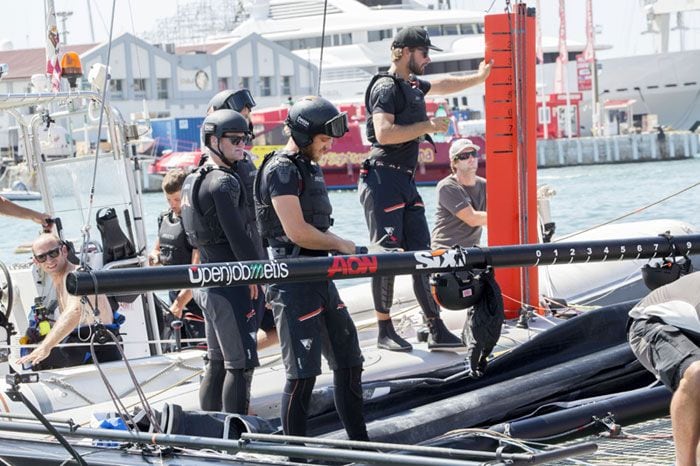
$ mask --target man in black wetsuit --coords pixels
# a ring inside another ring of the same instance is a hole
[[[182,221],[191,244],[199,249],[201,263],[255,260],[260,256],[245,229],[245,210],[242,184],[239,177],[229,168],[243,157],[243,148],[250,136],[247,120],[234,110],[220,110],[207,115],[202,126],[203,140],[211,155],[210,162],[186,178],[182,191]],[[255,336],[259,323],[251,301],[257,298],[258,286],[252,285],[202,289],[195,291],[195,298],[204,312],[208,351],[208,361],[200,388],[200,405],[203,410],[247,414],[253,370],[258,364]]]
[[[424,96],[429,92],[439,95],[451,94],[483,82],[490,73],[491,64],[481,63],[477,74],[462,76],[450,76],[430,82],[415,78],[424,73],[425,67],[430,63],[429,50],[441,50],[432,45],[426,29],[416,27],[408,27],[402,29],[395,37],[391,47],[392,63],[389,72],[375,76],[368,87],[365,100],[367,112],[367,135],[372,147],[368,159],[364,162],[359,185],[359,193],[372,241],[388,249],[419,250],[430,250],[430,237],[423,201],[416,187],[414,176],[418,158],[419,144],[427,133],[446,132],[449,126],[449,117],[427,118]],[[410,351],[413,346],[396,333],[390,317],[390,310],[393,299],[394,277],[374,277],[372,281],[372,293],[379,327],[377,347],[397,351]],[[460,339],[448,331],[439,316],[439,309],[429,291],[428,276],[424,274],[413,274],[413,290],[424,314],[429,331],[428,347],[432,349],[464,346]]]
[[[253,196],[253,186],[257,170],[252,160],[253,156],[248,151],[244,151],[244,157],[240,160],[236,161],[232,169],[241,179],[245,195],[244,200],[245,208],[245,221],[246,229],[261,258],[267,258],[265,249],[266,245],[261,238],[256,225],[255,206]],[[256,104],[248,89],[240,89],[236,91],[226,89],[216,94],[208,103],[208,113],[223,109],[229,109],[239,112],[248,122],[251,137],[254,137],[252,124],[250,120],[250,114]],[[259,350],[278,343],[278,338],[272,313],[265,305],[264,293],[261,288],[255,303],[257,312],[261,313],[260,329],[262,330],[258,337],[258,346]]]
[[[331,148],[334,138],[342,137],[347,131],[347,115],[339,112],[333,104],[321,97],[307,97],[297,102],[290,110],[286,123],[292,134],[284,148],[266,156],[256,178],[255,195],[258,225],[263,237],[267,239],[273,258],[327,256],[331,250],[347,254],[355,254],[355,244],[330,232],[332,209],[321,170],[317,162]],[[288,435],[306,435],[307,414],[315,379],[321,372],[321,354],[325,356],[334,372],[334,394],[337,411],[351,440],[368,440],[362,409],[363,404],[361,384],[362,358],[355,326],[332,281],[326,280],[308,283],[279,283],[268,286],[267,297],[273,308],[280,338],[287,379],[282,399],[281,416],[284,433]]]

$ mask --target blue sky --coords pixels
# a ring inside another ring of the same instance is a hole
[[[610,45],[613,49],[600,53],[601,57],[622,56],[649,53],[653,51],[651,34],[641,35],[646,26],[641,0],[593,0],[594,20],[600,31],[596,39],[598,43]],[[22,8],[5,9],[0,18],[0,39],[12,41],[15,48],[22,48],[43,46],[43,0],[22,0]],[[86,2],[90,1],[93,13],[96,41],[106,40],[108,34],[111,0],[55,0],[56,11],[73,11],[73,15],[68,19],[69,43],[89,43],[91,39]],[[141,32],[152,28],[156,18],[175,14],[177,0],[116,0],[115,35],[124,32]],[[585,2],[581,0],[566,0],[568,37],[580,41],[585,41]],[[558,28],[558,0],[541,0],[542,25],[545,35],[556,36]],[[686,34],[686,49],[700,48],[700,11],[685,15],[686,24],[690,29]],[[484,11],[492,5],[491,12],[502,12],[505,0],[452,0],[453,4],[469,9]],[[679,50],[679,34],[674,32],[671,39],[671,50]],[[528,0],[528,5],[535,6],[535,0]]]

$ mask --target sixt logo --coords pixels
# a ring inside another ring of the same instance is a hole
[[[230,263],[215,266],[211,265],[202,265],[190,267],[188,271],[190,282],[201,287],[212,285],[229,285],[235,282],[245,280],[272,280],[285,278],[289,275],[287,263],[270,262],[249,264],[235,263]]]
[[[440,269],[456,267],[466,265],[465,256],[459,251],[452,249],[446,250],[440,249],[433,251],[422,251],[414,253],[414,258],[417,260],[416,269]]]
[[[338,274],[343,275],[356,275],[368,273],[372,273],[377,271],[377,260],[376,256],[362,256],[364,257],[351,256],[346,258],[341,256],[335,256],[333,262],[333,263],[328,270],[328,277],[330,278]]]

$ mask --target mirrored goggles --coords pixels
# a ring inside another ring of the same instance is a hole
[[[46,262],[48,258],[52,258],[53,259],[57,258],[60,254],[61,250],[61,246],[57,246],[57,247],[50,250],[44,253],[39,254],[35,254],[34,257],[37,262],[42,263]]]
[[[225,102],[224,107],[226,107],[239,112],[244,108],[247,107],[252,110],[256,105],[255,101],[252,96],[249,90],[243,89],[232,94]]]
[[[324,124],[324,134],[325,134],[334,138],[340,138],[349,131],[347,114],[346,112],[342,112]]]

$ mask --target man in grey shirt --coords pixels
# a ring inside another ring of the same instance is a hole
[[[471,247],[480,243],[482,228],[487,223],[486,204],[486,179],[477,176],[479,146],[468,139],[458,139],[453,142],[449,150],[452,173],[440,181],[437,186],[438,203],[435,226],[432,233],[431,244],[432,249],[449,248],[457,245],[465,247]]]
[[[700,272],[695,272],[654,290],[634,307],[629,313],[631,320],[628,332],[628,338],[632,351],[644,367],[651,372],[667,387],[674,392],[670,408],[676,454],[676,466],[695,466],[700,436],[700,356]]]

